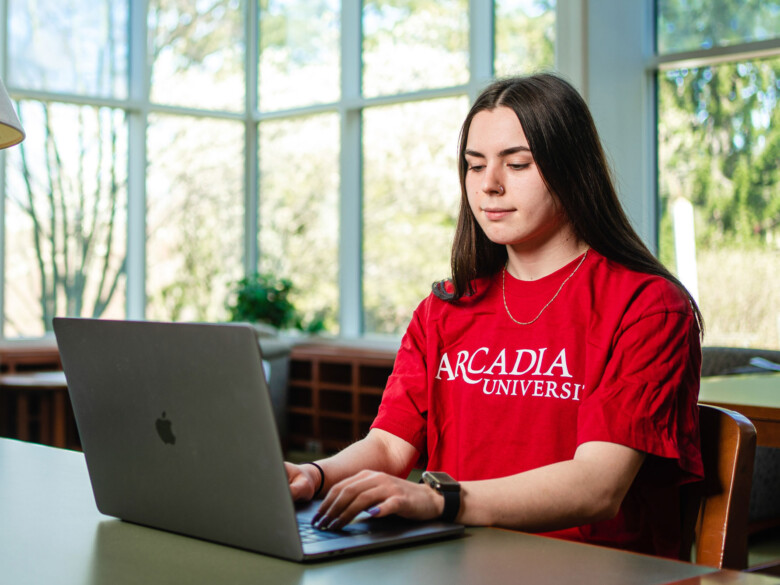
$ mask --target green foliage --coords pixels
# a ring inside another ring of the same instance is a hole
[[[500,77],[530,73],[541,70],[553,69],[555,60],[555,0],[537,0],[531,4],[507,1],[495,3],[495,74]]]
[[[242,321],[268,324],[278,329],[293,328],[312,333],[316,333],[324,330],[324,319],[319,315],[315,315],[313,319],[304,325],[302,317],[288,297],[293,290],[293,285],[290,280],[283,278],[278,278],[271,274],[265,273],[257,273],[250,277],[238,281],[234,290],[235,301],[227,306],[231,321]]]
[[[339,303],[338,274],[338,207],[338,150],[331,147],[338,143],[339,123],[337,115],[326,114],[285,120],[264,122],[260,127],[260,248],[262,252],[257,271],[294,280],[295,286],[289,298],[299,312],[307,330],[316,325],[315,331],[327,330],[334,333],[338,331],[337,310]],[[296,168],[295,181],[290,181],[289,168]]]
[[[772,38],[780,25],[780,11],[776,2],[768,2],[764,0],[658,0],[657,9],[659,17],[657,26],[659,53],[664,53],[713,47]]]
[[[780,151],[780,110],[777,106],[777,89],[780,85],[780,59],[770,59],[672,71],[659,75],[659,144],[661,203],[664,210],[674,198],[685,197],[695,205],[697,216],[696,232],[697,246],[705,248],[726,245],[761,247],[777,239],[777,229],[780,222],[780,173],[777,162]]]
[[[260,20],[259,22],[260,30],[259,40],[261,52],[271,49],[290,51],[288,57],[292,65],[300,66],[320,58],[325,47],[321,43],[322,39],[323,23],[335,23],[338,30],[339,10],[332,0],[287,0],[283,2],[264,0],[259,1]],[[314,13],[318,18],[311,18]]]
[[[148,8],[148,19],[153,51],[155,58],[163,51],[169,51],[173,48],[177,54],[175,58],[177,71],[183,71],[195,64],[202,63],[211,56],[217,56],[238,38],[243,38],[243,29],[244,25],[242,4],[241,0],[206,0],[195,2],[188,0],[150,0]],[[224,26],[227,21],[230,26]]]
[[[756,347],[776,347],[778,342],[776,296],[780,247],[780,132],[780,58],[752,58],[743,60],[658,72],[658,118],[660,221],[659,256],[667,266],[674,267],[673,202],[682,198],[693,203],[699,301],[707,323],[707,344]],[[658,0],[658,45],[660,54],[756,41],[775,36],[780,24],[780,5],[760,0]]]
[[[467,3],[461,0],[367,0],[363,4],[363,25],[364,29],[363,50],[367,52],[382,50],[397,43],[417,43],[421,46],[439,47],[450,52],[463,51],[465,46],[465,36],[467,29],[463,20],[467,12]]]
[[[286,279],[278,279],[270,274],[258,274],[242,279],[237,284],[235,302],[227,306],[231,321],[241,321],[265,323],[277,328],[282,328],[294,325],[296,317],[295,306],[287,299],[292,288],[292,282]]]

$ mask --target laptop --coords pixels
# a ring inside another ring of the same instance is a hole
[[[297,508],[291,497],[260,348],[254,328],[245,324],[162,323],[69,318],[54,318],[54,329],[98,511],[134,523],[296,561],[305,561],[463,534],[463,525],[440,522],[413,522],[396,517],[359,519],[337,532],[313,531],[310,522],[319,502]]]

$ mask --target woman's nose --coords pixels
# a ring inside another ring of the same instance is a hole
[[[494,195],[504,195],[504,188],[497,172],[489,167],[486,167],[483,179],[483,192]]]

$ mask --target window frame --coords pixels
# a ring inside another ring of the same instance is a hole
[[[363,110],[375,106],[466,95],[472,102],[484,86],[492,80],[494,56],[494,3],[469,0],[469,81],[462,85],[370,98],[361,96],[361,48],[362,0],[341,0],[341,96],[338,102],[264,113],[257,109],[258,22],[259,0],[246,0],[243,5],[246,37],[245,111],[236,113],[152,104],[149,99],[150,70],[146,60],[148,0],[130,1],[129,96],[123,100],[33,91],[9,86],[11,98],[53,100],[69,103],[113,107],[126,111],[129,125],[127,283],[126,317],[133,320],[146,318],[145,181],[147,120],[151,112],[239,120],[245,127],[244,194],[245,203],[243,268],[247,276],[256,271],[262,251],[259,247],[258,125],[267,120],[329,112],[340,115],[341,145],[340,153],[339,308],[339,337],[356,338],[364,335],[362,292],[362,199],[361,120]],[[653,66],[653,0],[557,0],[555,69],[579,88],[590,105],[618,179],[618,187],[626,207],[640,234],[655,247],[656,217]],[[642,112],[628,124],[616,122],[615,107],[626,112]],[[0,42],[0,77],[5,78],[8,63],[5,42]],[[0,0],[0,13],[7,33],[9,0]],[[0,153],[0,188],[4,191],[4,154]],[[3,301],[4,275],[0,252],[0,305]],[[5,199],[0,209],[0,239],[3,235]],[[0,328],[4,327],[4,311],[0,313]]]

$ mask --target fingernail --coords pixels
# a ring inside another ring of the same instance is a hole
[[[322,516],[316,523],[313,524],[315,528],[322,530],[326,530],[331,522],[331,519],[326,516]]]
[[[370,515],[371,516],[375,516],[379,514],[380,512],[380,508],[375,506],[370,508],[366,510],[366,513]]]

